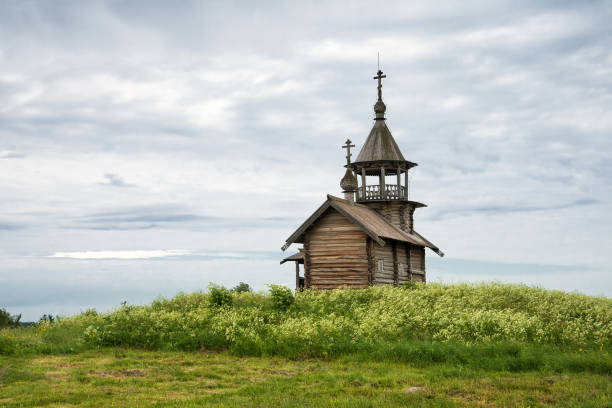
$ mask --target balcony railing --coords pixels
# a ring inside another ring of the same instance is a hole
[[[381,192],[380,185],[369,185],[365,186],[365,197],[363,187],[359,187],[357,191],[357,201],[382,200],[408,200],[408,191],[405,186],[390,184],[384,184],[384,191]]]

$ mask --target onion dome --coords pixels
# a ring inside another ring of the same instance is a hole
[[[386,106],[382,100],[378,100],[375,104],[374,107],[374,111],[376,115],[376,119],[383,119],[384,121],[384,115],[386,110]]]
[[[356,177],[351,169],[351,163],[350,159],[352,155],[350,151],[351,147],[355,147],[349,139],[347,139],[343,148],[347,148],[347,157],[346,155],[347,163],[345,167],[347,168],[344,177],[340,180],[340,185],[344,192],[350,193],[356,191],[358,187],[358,182]]]
[[[340,182],[340,186],[343,190],[345,192],[354,192],[356,191],[358,187],[358,183],[357,179],[354,174],[350,168],[347,168],[347,169],[344,176],[341,180]]]

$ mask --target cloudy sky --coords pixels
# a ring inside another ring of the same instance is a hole
[[[158,296],[204,289],[210,281],[230,286],[242,280],[261,290],[268,283],[293,284],[294,265],[279,266],[283,241],[330,193],[339,195],[345,154],[340,146],[349,137],[360,149],[372,125],[377,51],[387,78],[384,85],[388,124],[407,159],[419,163],[411,179],[411,198],[429,205],[415,214],[415,228],[447,253],[444,259],[428,253],[428,279],[443,282],[494,280],[612,296],[612,7],[610,2],[389,2],[377,7],[375,3],[237,2],[8,2],[0,2],[0,306],[31,321],[46,313],[72,314],[92,306],[105,311],[123,301],[142,304]]]

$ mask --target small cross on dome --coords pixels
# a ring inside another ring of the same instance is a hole
[[[382,78],[386,78],[386,74],[385,76],[382,71],[379,69],[376,76],[372,78],[378,80],[378,100],[382,100]]]
[[[347,161],[347,166],[345,167],[349,167],[350,165],[350,159],[352,155],[350,151],[350,148],[356,146],[349,140],[351,139],[347,139],[344,146],[341,147],[347,149],[347,157],[346,155]]]

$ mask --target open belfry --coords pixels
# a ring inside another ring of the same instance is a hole
[[[303,245],[298,252],[282,260],[281,264],[290,261],[296,262],[296,289],[303,288],[330,289],[344,287],[362,288],[370,285],[397,284],[412,280],[426,282],[425,253],[426,247],[443,256],[439,248],[415,231],[413,215],[416,209],[426,205],[409,199],[409,170],[418,165],[405,159],[385,122],[386,106],[382,99],[382,79],[386,77],[379,69],[375,78],[378,82],[378,99],[374,106],[375,118],[373,127],[355,161],[351,162],[351,148],[355,147],[349,139],[343,147],[347,150],[346,172],[340,183],[345,199],[327,195],[326,201],[286,240],[283,251],[295,242]],[[300,265],[304,266],[304,274],[300,277]]]

